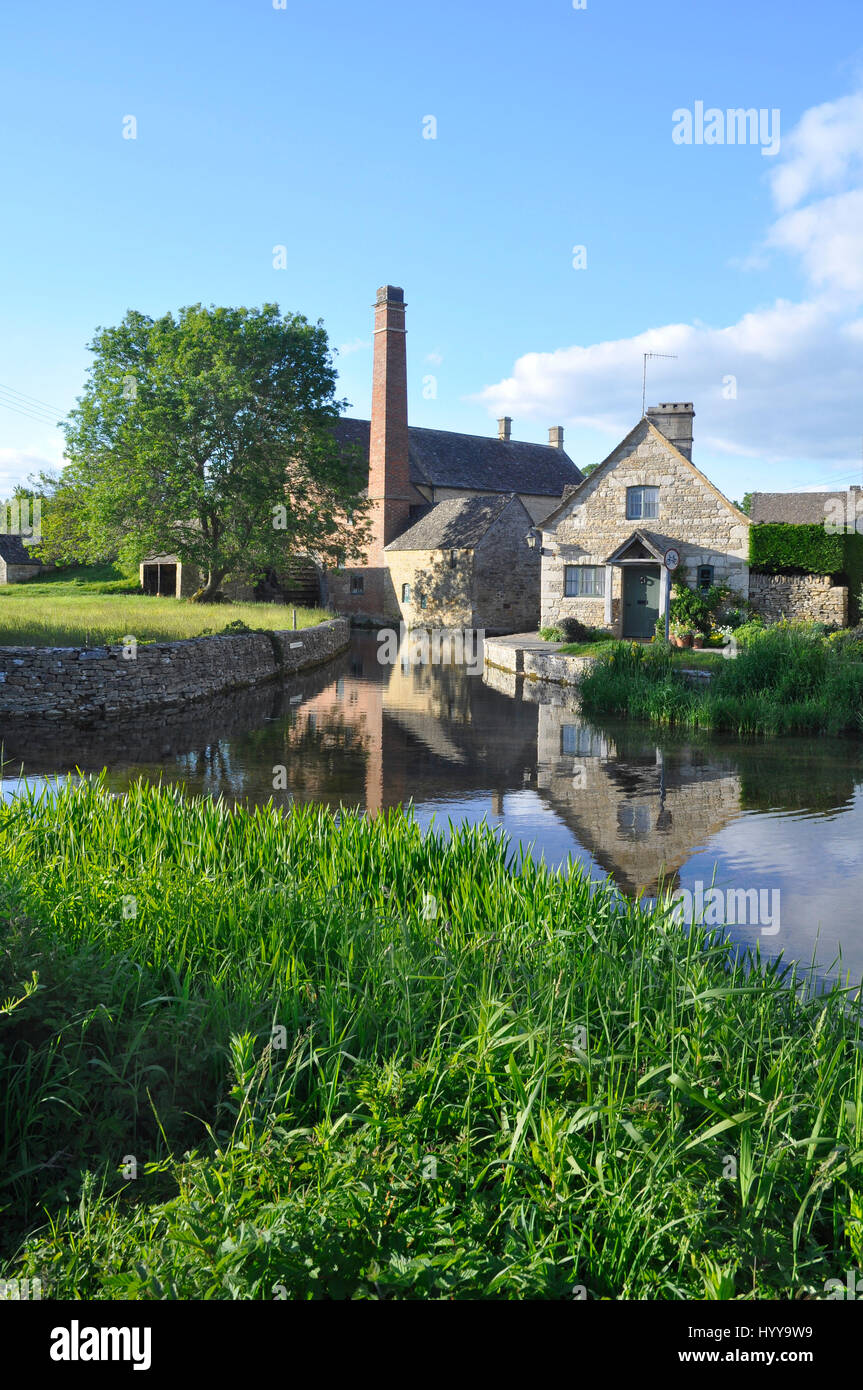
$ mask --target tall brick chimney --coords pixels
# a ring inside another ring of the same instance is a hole
[[[648,407],[646,414],[651,423],[691,462],[692,456],[693,438],[694,406],[690,401],[685,403],[669,403]]]
[[[366,563],[371,566],[383,564],[382,548],[408,527],[410,512],[409,441],[408,430],[405,307],[403,288],[387,285],[378,290],[375,305],[374,351],[369,464],[369,497],[375,505],[371,517],[373,541]]]

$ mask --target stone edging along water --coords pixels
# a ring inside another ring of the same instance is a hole
[[[331,659],[350,645],[350,625],[346,619],[338,618],[306,629],[220,634],[176,641],[139,644],[131,652],[127,645],[92,648],[0,647],[0,720],[36,719],[86,725],[191,703],[226,691],[242,689],[311,669]]]
[[[563,685],[577,685],[580,677],[594,661],[594,657],[583,657],[557,653],[556,644],[544,642],[540,639],[526,641],[522,638],[486,638],[484,646],[484,659],[487,664],[535,680],[551,681]]]
[[[577,686],[582,675],[598,658],[594,656],[580,656],[558,652],[554,643],[545,642],[538,638],[511,637],[485,640],[484,659],[486,664],[529,679],[551,682],[564,686]],[[712,673],[703,669],[682,667],[679,672],[687,682],[695,686],[707,686],[712,678]]]

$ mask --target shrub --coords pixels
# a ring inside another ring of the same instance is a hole
[[[559,626],[565,641],[571,643],[591,641],[593,637],[593,630],[574,617],[565,617],[560,621]]]

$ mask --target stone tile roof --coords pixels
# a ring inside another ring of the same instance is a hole
[[[20,536],[13,534],[1,534],[0,539],[0,557],[7,563],[16,564],[33,564],[38,562],[34,561],[24,545]]]
[[[753,523],[773,522],[799,524],[822,523],[828,516],[827,505],[838,500],[844,506],[849,493],[845,490],[832,492],[781,492],[777,493],[755,492],[752,497],[750,511]]]
[[[475,547],[517,494],[512,493],[448,499],[434,506],[428,514],[386,546],[385,551],[405,550],[471,549]],[[530,526],[530,520],[525,510],[525,535]]]
[[[639,527],[634,530],[625,541],[616,547],[605,563],[614,563],[617,556],[623,555],[633,542],[640,541],[646,549],[652,552],[656,559],[663,561],[666,552],[671,548],[681,551],[681,542],[674,538],[645,528]]]
[[[415,485],[465,489],[490,493],[518,493],[559,497],[567,486],[579,485],[583,475],[564,450],[553,446],[411,426],[409,432],[410,480]],[[370,422],[343,416],[336,424],[336,437],[345,444],[358,444],[368,459]]]

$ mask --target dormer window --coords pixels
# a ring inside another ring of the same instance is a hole
[[[634,486],[627,489],[626,517],[633,520],[656,519],[659,514],[659,488],[655,486]]]

